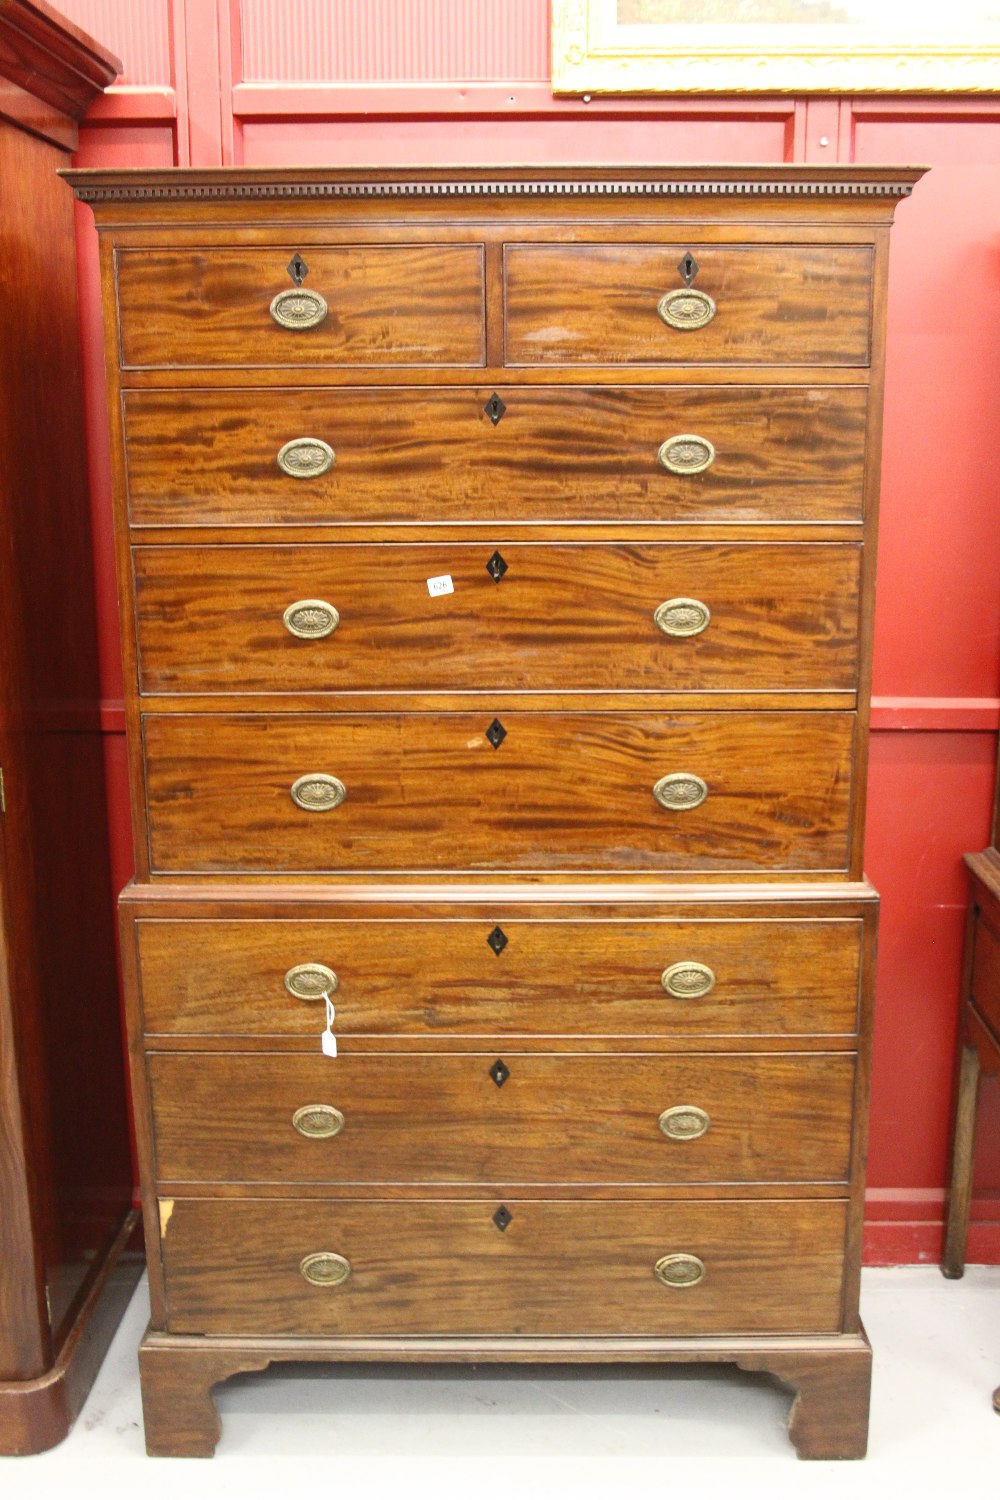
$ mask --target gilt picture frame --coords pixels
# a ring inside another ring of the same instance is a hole
[[[555,95],[693,93],[1000,93],[1000,0],[954,0],[944,8],[938,0],[552,0],[552,87]]]

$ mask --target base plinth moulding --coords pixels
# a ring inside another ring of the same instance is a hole
[[[538,1364],[640,1364],[731,1363],[745,1371],[769,1374],[795,1392],[788,1419],[789,1437],[801,1459],[852,1459],[866,1456],[872,1356],[863,1328],[858,1334],[811,1338],[651,1339],[501,1337],[485,1339],[443,1337],[311,1339],[199,1337],[148,1331],[139,1350],[147,1452],[152,1456],[211,1457],[221,1434],[221,1420],[212,1394],[215,1386],[235,1375],[262,1371],[279,1362],[370,1362]]]

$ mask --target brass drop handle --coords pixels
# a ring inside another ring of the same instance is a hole
[[[319,1287],[333,1287],[341,1284],[349,1278],[352,1269],[349,1261],[343,1256],[333,1252],[315,1252],[305,1256],[300,1263],[299,1270],[304,1279],[312,1285]]]
[[[320,325],[328,315],[328,303],[318,292],[301,286],[297,286],[278,293],[271,302],[269,312],[274,322],[284,330],[296,332],[310,330]]]
[[[284,978],[285,989],[296,999],[310,1002],[322,1000],[325,995],[332,994],[337,991],[339,983],[337,974],[326,966],[318,963],[302,963],[287,969]]]
[[[717,308],[714,299],[706,293],[691,287],[681,287],[665,293],[658,301],[657,311],[664,323],[678,331],[695,331],[706,326],[716,317]]]
[[[339,611],[325,600],[317,599],[300,599],[289,605],[283,613],[283,624],[290,634],[299,639],[308,640],[322,639],[335,632],[340,622]]]
[[[716,984],[716,975],[708,965],[692,960],[676,962],[665,969],[661,975],[661,986],[667,994],[679,999],[696,999],[708,994]]]
[[[667,1139],[684,1142],[697,1139],[706,1134],[710,1126],[710,1117],[706,1111],[695,1105],[679,1105],[668,1108],[660,1114],[658,1122],[660,1131]]]
[[[701,778],[691,773],[671,773],[660,778],[653,787],[653,796],[663,808],[673,811],[688,811],[700,806],[707,798],[709,790],[707,783]]]
[[[302,1106],[295,1111],[292,1117],[293,1128],[301,1135],[309,1139],[330,1139],[340,1134],[346,1124],[344,1114],[334,1106],[326,1104],[311,1104]]]
[[[334,465],[336,456],[332,447],[320,438],[303,436],[286,442],[279,450],[276,456],[276,464],[289,478],[308,480],[318,477],[325,473]]]
[[[707,439],[695,434],[679,434],[665,440],[658,449],[658,461],[663,469],[676,475],[696,475],[708,469],[715,460],[716,452],[714,445]]]
[[[290,795],[294,803],[306,812],[325,812],[338,807],[347,797],[347,788],[337,777],[323,773],[311,773],[299,777],[290,787]]]
[[[710,623],[711,617],[710,610],[702,601],[687,597],[676,597],[663,602],[654,610],[653,618],[656,625],[661,632],[671,638],[685,638],[697,636],[705,631]]]
[[[661,1257],[654,1266],[654,1274],[661,1283],[671,1288],[685,1288],[695,1286],[703,1280],[706,1274],[706,1266],[697,1256],[686,1253],[673,1253]]]

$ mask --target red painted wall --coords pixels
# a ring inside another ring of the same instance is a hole
[[[548,0],[100,0],[61,0],[63,11],[123,56],[126,73],[85,124],[77,161],[87,165],[466,162],[875,162],[928,164],[933,169],[898,213],[892,260],[867,871],[883,895],[870,1165],[867,1258],[881,1264],[938,1257],[965,890],[959,856],[987,842],[1000,694],[1000,99],[724,99],[556,101],[548,89]],[[78,209],[78,230],[115,876],[122,885],[131,873],[94,233],[89,214]],[[986,1084],[970,1258],[1000,1262],[1000,1088]]]

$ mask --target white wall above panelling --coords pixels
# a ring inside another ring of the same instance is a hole
[[[319,82],[539,80],[549,78],[549,8],[535,0],[241,0],[243,79],[255,82]]]

